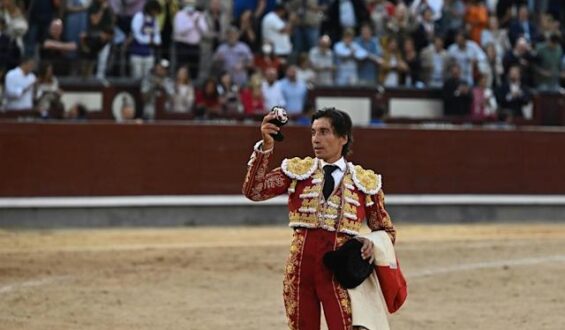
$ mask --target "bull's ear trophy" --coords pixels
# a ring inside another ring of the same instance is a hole
[[[269,122],[274,124],[279,127],[283,126],[284,125],[288,122],[288,117],[286,109],[280,106],[274,106],[271,110],[271,112],[275,114],[275,118],[269,121]],[[275,134],[271,134],[275,141],[279,141],[279,142],[284,140],[284,136],[281,131],[280,131]]]

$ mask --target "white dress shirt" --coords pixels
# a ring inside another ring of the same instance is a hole
[[[8,110],[29,110],[33,108],[33,85],[36,80],[36,76],[31,72],[26,75],[20,67],[16,67],[8,72],[5,79],[5,92],[6,104],[5,108]]]
[[[334,165],[338,167],[339,168],[335,169],[332,173],[332,177],[334,178],[334,191],[338,186],[343,178],[346,170],[347,165],[343,156],[339,160],[333,163],[328,163],[323,160],[320,160],[320,165],[322,170],[325,165]]]

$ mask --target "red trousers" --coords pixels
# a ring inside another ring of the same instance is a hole
[[[321,306],[323,306],[325,318],[329,330],[351,330],[351,304],[347,290],[339,285],[332,274],[323,263],[323,257],[326,252],[331,251],[340,246],[349,239],[348,235],[329,231],[322,229],[295,229],[286,268],[284,283],[284,301],[290,330],[320,330],[320,324]]]

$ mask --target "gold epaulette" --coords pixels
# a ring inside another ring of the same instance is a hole
[[[371,195],[377,194],[380,189],[381,189],[382,185],[381,175],[377,174],[373,171],[364,169],[361,166],[348,163],[349,168],[352,174],[352,178],[356,187],[360,190],[366,194]]]
[[[318,166],[317,159],[309,157],[303,158],[295,157],[291,159],[284,159],[281,166],[283,173],[292,179],[299,180],[304,180],[310,177],[314,173]]]

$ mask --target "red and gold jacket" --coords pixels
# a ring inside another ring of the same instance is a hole
[[[373,231],[380,230],[386,230],[394,243],[396,231],[384,206],[384,194],[381,188],[381,176],[349,162],[343,178],[337,190],[325,201],[322,194],[324,176],[320,160],[314,157],[284,159],[281,166],[270,171],[268,169],[272,151],[264,152],[258,149],[262,143],[258,142],[248,164],[248,169],[242,191],[247,198],[254,201],[263,201],[288,192],[289,226],[293,228],[301,227],[306,228],[321,228],[331,231],[336,231],[354,236],[358,235],[363,222],[366,218],[368,227]]]

